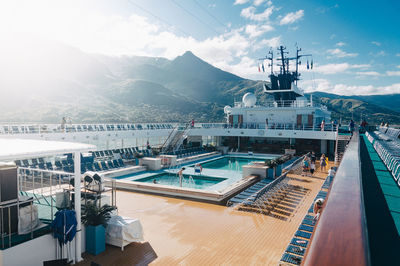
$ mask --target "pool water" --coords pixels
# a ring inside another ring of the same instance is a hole
[[[187,188],[204,189],[219,183],[227,179],[223,178],[204,176],[197,176],[183,175],[182,187]],[[178,175],[174,173],[163,173],[161,174],[155,175],[148,177],[138,179],[134,180],[135,182],[154,183],[154,180],[156,180],[156,184],[173,186],[180,187],[180,184]]]
[[[261,161],[265,161],[266,159],[261,158],[241,157],[224,157],[219,159],[204,163],[200,163],[204,170],[205,169],[229,170],[237,170],[242,171],[242,167],[243,165],[247,165],[252,162],[257,161],[257,162]]]

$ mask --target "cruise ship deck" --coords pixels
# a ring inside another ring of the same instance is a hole
[[[143,224],[144,236],[146,242],[142,244],[134,243],[130,245],[123,251],[116,247],[108,246],[105,252],[95,257],[84,253],[84,261],[77,265],[90,265],[91,261],[103,265],[144,265],[150,263],[154,265],[175,265],[179,264],[192,265],[258,265],[277,265],[311,205],[322,186],[326,177],[326,173],[316,172],[313,177],[302,176],[298,173],[288,174],[290,187],[295,189],[290,190],[287,195],[270,214],[255,213],[241,210],[235,207],[229,207],[206,203],[124,191],[117,191],[117,202],[119,209],[119,215],[139,218]]]

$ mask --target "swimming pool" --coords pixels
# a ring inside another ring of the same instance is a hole
[[[213,177],[207,176],[193,176],[183,174],[182,187],[186,188],[205,189],[226,180],[226,178]],[[150,183],[154,183],[154,179],[156,182],[156,184],[173,186],[180,187],[180,184],[178,175],[174,173],[162,173],[150,176],[134,180],[136,182]]]
[[[269,158],[249,157],[241,157],[227,156],[222,158],[221,158],[207,162],[201,163],[201,166],[205,169],[226,170],[235,170],[242,171],[242,169],[243,165],[247,165],[252,162],[256,161],[259,162],[264,161]]]

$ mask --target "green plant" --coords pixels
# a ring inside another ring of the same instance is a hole
[[[100,207],[96,206],[98,205],[94,203],[88,203],[84,206],[83,207],[83,211],[81,219],[83,223],[84,224],[88,226],[95,226],[102,225],[106,228],[107,223],[111,216],[111,212],[116,208],[107,204]]]
[[[278,165],[276,161],[277,160],[270,160],[266,162],[266,166],[270,167],[268,168],[273,168],[277,166]]]

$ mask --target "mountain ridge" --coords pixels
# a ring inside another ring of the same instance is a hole
[[[111,56],[88,54],[65,45],[53,44],[52,52],[46,53],[40,45],[34,45],[26,49],[34,55],[23,54],[35,60],[21,67],[10,67],[12,60],[0,61],[0,71],[8,75],[0,75],[0,88],[4,97],[0,97],[0,121],[29,122],[33,121],[57,123],[65,116],[70,118],[74,122],[143,122],[188,121],[194,117],[196,121],[213,122],[224,121],[223,107],[240,99],[247,92],[255,93],[260,105],[269,97],[262,92],[263,81],[248,80],[215,67],[188,51],[172,60],[160,57],[130,56],[111,57]],[[343,96],[321,92],[313,92],[314,99],[320,101],[333,111],[333,117],[345,119],[360,118],[362,113],[370,119],[372,123],[380,123],[382,119],[391,123],[400,123],[400,111],[396,104],[400,102],[400,93],[388,96]],[[24,62],[24,57],[15,55],[18,61]],[[386,103],[389,96],[394,104]],[[39,54],[33,49],[41,49]],[[61,55],[56,51],[66,53]],[[52,47],[48,43],[46,47]]]

